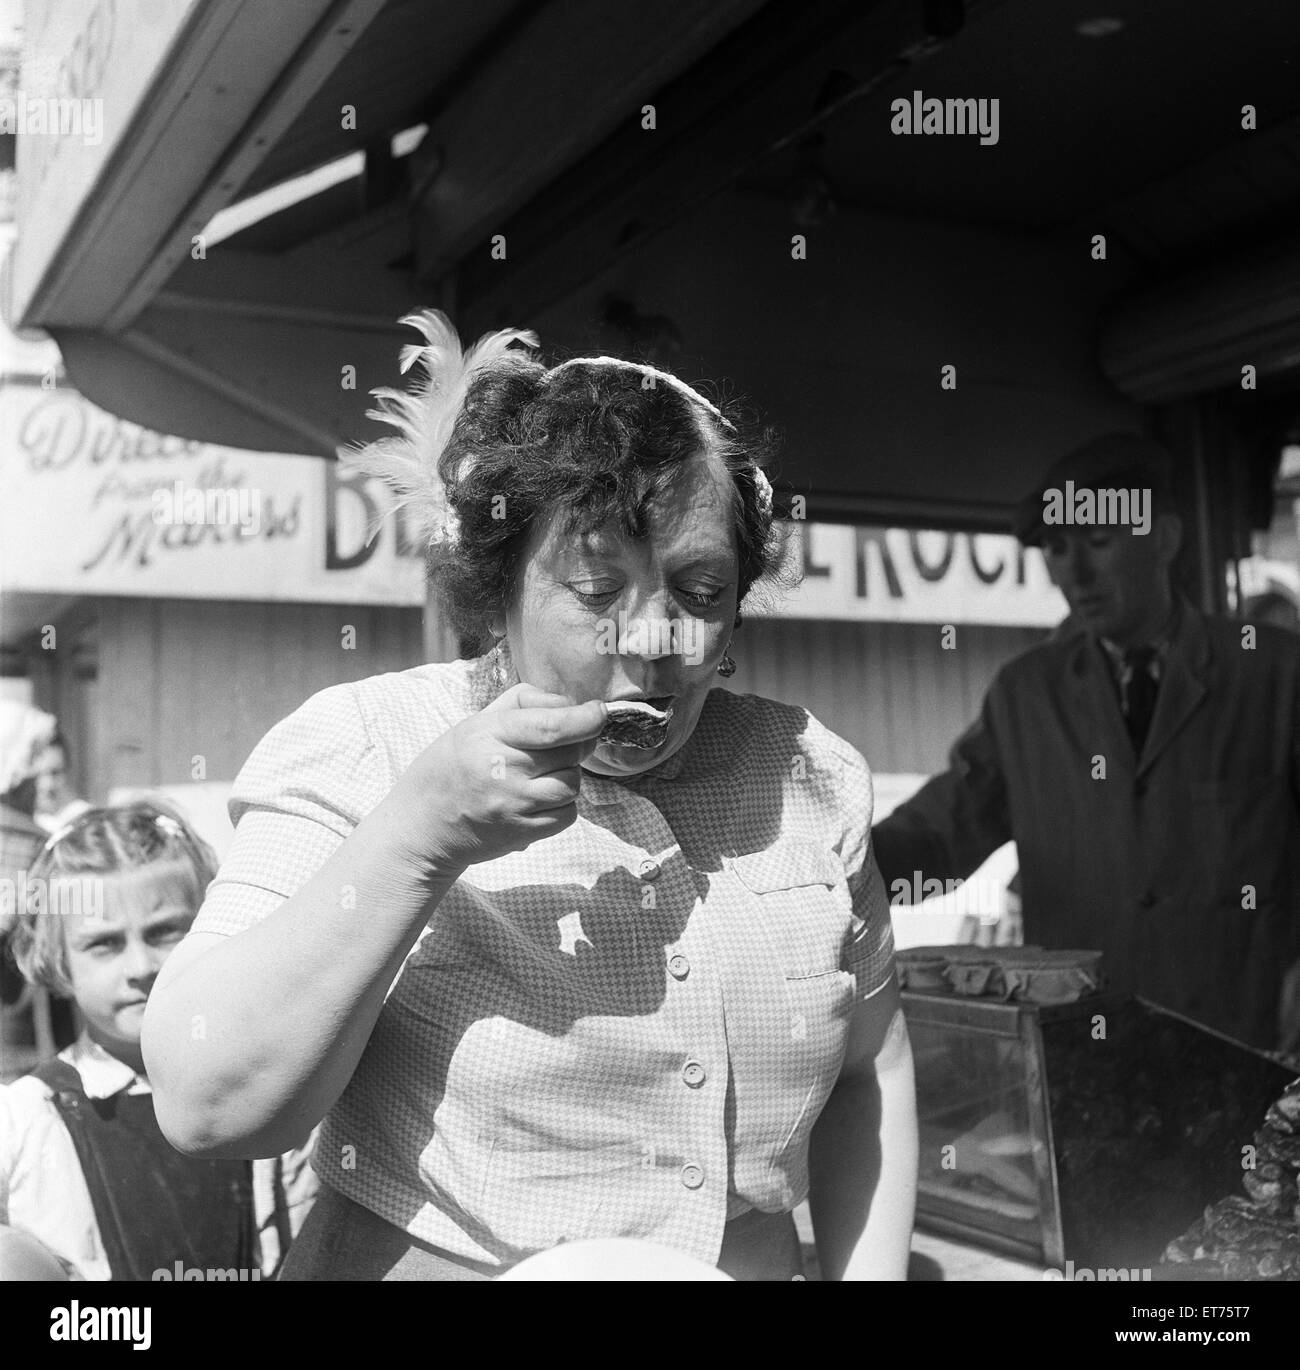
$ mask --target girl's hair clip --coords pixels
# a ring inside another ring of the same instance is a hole
[[[178,821],[166,814],[154,813],[148,817],[154,827],[170,838],[177,839],[184,837],[184,828]],[[78,816],[58,829],[48,837],[42,848],[42,852],[49,852],[60,842],[80,826],[83,815]]]

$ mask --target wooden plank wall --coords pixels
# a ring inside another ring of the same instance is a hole
[[[417,665],[423,659],[421,610],[354,606],[107,599],[97,601],[100,646],[97,688],[101,725],[84,791],[99,798],[114,785],[147,786],[189,782],[195,755],[205,757],[207,780],[233,780],[253,746],[270,727],[319,690],[336,683]],[[356,627],[356,649],[342,647],[345,624]]]
[[[101,599],[83,602],[76,622],[61,626],[60,650],[32,663],[36,701],[60,715],[73,746],[72,776],[79,793],[99,800],[113,787],[188,783],[195,755],[205,757],[208,780],[232,780],[260,736],[312,694],[334,683],[413,666],[425,659],[421,610],[352,606]],[[1041,630],[959,624],[955,650],[942,649],[938,625],[747,619],[732,644],[738,670],[727,687],[803,705],[862,752],[876,772],[928,774],[942,768],[952,742],[975,715],[997,667],[1045,637]],[[341,631],[347,623],[356,627],[356,650],[344,650]]]
[[[746,620],[733,639],[732,653],[738,668],[728,687],[802,705],[833,731],[855,745],[875,771],[930,774],[944,767],[951,743],[976,716],[984,694],[999,666],[1047,637],[1044,630],[1001,626],[957,625],[954,649],[940,647],[940,625],[789,620]]]
[[[69,778],[74,792],[84,795],[95,771],[101,725],[98,676],[96,668],[98,621],[87,600],[57,621],[55,637],[49,648],[43,645],[41,633],[33,633],[24,654],[27,673],[32,680],[33,704],[56,716],[68,745]]]

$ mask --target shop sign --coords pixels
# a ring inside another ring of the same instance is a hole
[[[342,476],[336,464],[313,457],[243,451],[160,435],[100,410],[72,390],[11,385],[0,389],[0,478],[8,495],[0,504],[0,583],[6,590],[202,599],[417,605],[424,602],[422,560],[399,519],[388,515],[379,483]]]
[[[1022,547],[1014,536],[860,526],[792,523],[786,554],[803,576],[799,590],[784,599],[782,616],[812,619],[1054,626],[1066,616],[1066,603],[1050,582],[1040,552]]]
[[[243,451],[160,435],[101,410],[70,389],[11,384],[0,388],[0,478],[7,496],[0,502],[0,586],[37,593],[406,605],[423,604],[423,562],[400,514],[393,515],[383,487],[319,458]],[[1063,602],[1048,582],[1040,554],[1023,551],[1012,537],[796,523],[788,525],[786,554],[803,573],[800,588],[780,597],[762,595],[746,607],[750,616],[877,621],[1051,625],[1063,618]]]

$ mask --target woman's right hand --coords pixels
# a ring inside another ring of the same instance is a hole
[[[423,868],[446,873],[523,849],[570,826],[576,819],[582,760],[592,751],[608,716],[603,701],[595,700],[581,704],[526,684],[517,684],[480,711],[444,733],[415,759],[388,797],[404,849]]]
[[[68,1269],[40,1240],[26,1232],[0,1224],[0,1282],[19,1281],[67,1281],[70,1277]]]

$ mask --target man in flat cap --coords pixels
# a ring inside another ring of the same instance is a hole
[[[874,851],[886,881],[966,878],[1000,845],[1014,838],[1019,855],[1025,942],[1053,948],[1100,949],[1111,986],[1147,998],[1258,1048],[1277,1049],[1286,1030],[1278,1018],[1282,982],[1300,953],[1300,639],[1282,630],[1203,616],[1173,588],[1171,572],[1183,531],[1172,499],[1173,462],[1160,445],[1127,434],[1093,439],[1055,464],[1015,513],[1014,531],[1026,545],[1041,545],[1050,577],[1067,601],[1071,615],[1050,640],[1006,664],[991,685],[978,718],[951,750],[950,767],[873,829]]]

